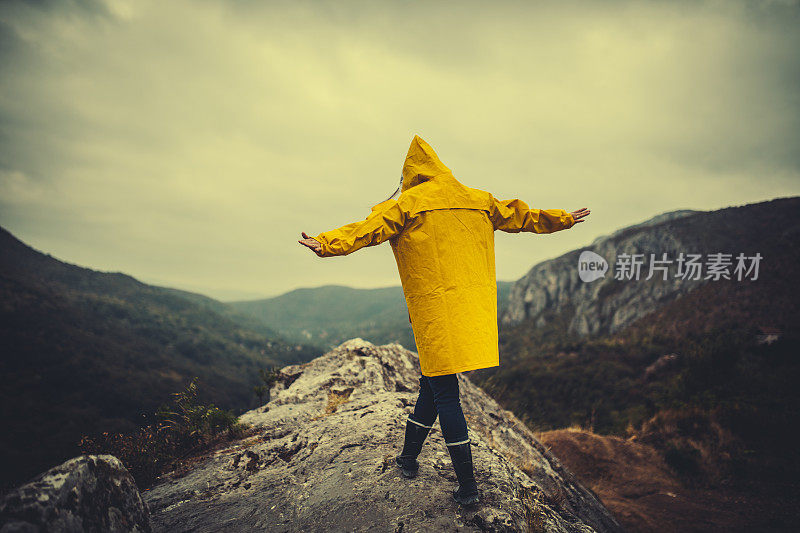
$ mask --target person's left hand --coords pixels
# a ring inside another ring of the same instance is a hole
[[[322,246],[320,242],[306,234],[306,232],[301,232],[303,239],[298,241],[301,244],[309,248],[313,251],[318,255],[322,252]]]

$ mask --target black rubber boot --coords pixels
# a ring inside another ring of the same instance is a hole
[[[452,462],[459,484],[459,488],[453,491],[453,497],[455,501],[462,505],[470,505],[476,503],[480,500],[480,496],[474,474],[470,443],[469,442],[461,444],[447,446]]]
[[[412,478],[416,477],[418,471],[419,465],[416,459],[421,451],[424,441],[428,434],[431,428],[417,424],[408,420],[406,426],[404,445],[403,450],[400,455],[396,457],[396,463],[402,470],[403,477]]]

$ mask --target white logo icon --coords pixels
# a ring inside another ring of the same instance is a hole
[[[580,254],[578,262],[578,270],[580,279],[584,282],[591,282],[604,277],[608,269],[608,263],[603,257],[589,250],[585,250]]]

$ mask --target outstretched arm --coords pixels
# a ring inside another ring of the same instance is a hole
[[[570,213],[562,209],[532,209],[523,201],[518,199],[498,200],[493,197],[493,203],[491,214],[494,229],[512,233],[516,233],[524,231],[538,233],[550,233],[570,228],[575,224],[581,222],[590,212],[586,207]]]
[[[298,242],[310,248],[320,257],[329,257],[349,254],[363,247],[377,245],[400,233],[406,223],[406,214],[395,199],[391,199],[374,206],[371,213],[364,220],[351,223],[336,229],[321,233],[315,237],[311,238],[304,232],[302,233],[303,239]]]

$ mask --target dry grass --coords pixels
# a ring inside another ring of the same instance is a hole
[[[547,516],[541,504],[540,499],[544,496],[536,490],[531,488],[521,487],[516,495],[522,501],[525,511],[525,519],[529,529],[533,533],[545,533],[547,530]]]
[[[336,390],[332,389],[328,391],[328,403],[325,409],[325,414],[330,414],[335,413],[339,406],[348,401],[354,389],[352,388],[347,388],[342,390]]]
[[[335,389],[331,389],[328,391],[327,404],[321,414],[312,418],[311,420],[317,420],[325,416],[328,416],[336,412],[339,407],[340,406],[348,401],[354,389],[351,387],[339,390]]]
[[[738,492],[721,486],[710,488],[687,486],[668,465],[661,452],[648,443],[583,431],[573,427],[540,433],[538,437],[579,480],[582,484],[594,492],[623,526],[630,532],[681,533],[688,531],[704,531],[724,533],[761,530],[756,526],[773,514],[782,517],[788,507],[780,503],[768,508],[771,504],[766,497],[746,492]],[[691,413],[669,413],[654,421],[650,429],[669,442],[674,436],[677,426],[687,423],[681,420],[687,417],[692,421]],[[701,457],[719,448],[710,445],[702,438],[691,442],[698,448]],[[727,437],[714,427],[703,428],[722,442]],[[530,519],[535,524],[537,517],[535,511]]]

